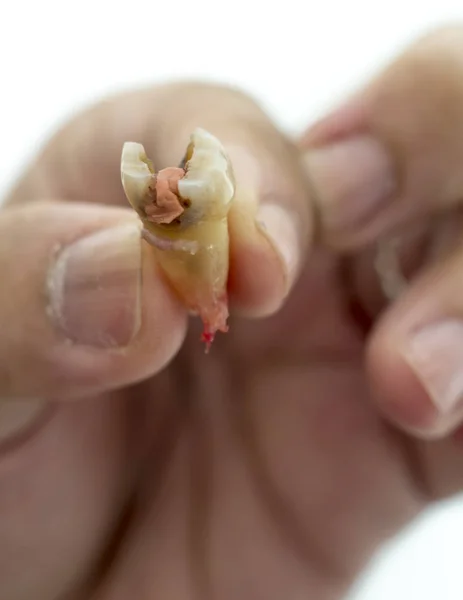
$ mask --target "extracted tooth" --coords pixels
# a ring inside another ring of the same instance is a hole
[[[227,285],[229,262],[228,212],[235,193],[235,182],[232,167],[223,147],[214,136],[202,129],[196,129],[193,133],[180,167],[169,167],[156,173],[141,144],[127,142],[123,148],[121,164],[122,183],[129,202],[139,215],[145,228],[143,237],[152,245],[158,260],[172,286],[190,312],[200,316],[204,324],[203,338],[208,349],[217,331],[227,331],[228,306],[227,297]]]

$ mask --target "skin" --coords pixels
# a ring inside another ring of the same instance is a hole
[[[463,32],[446,28],[418,42],[341,109],[310,129],[295,149],[248,98],[225,88],[181,84],[111,99],[80,116],[58,133],[20,180],[0,216],[0,279],[15,297],[0,297],[0,394],[2,398],[0,473],[0,586],[2,600],[41,600],[250,599],[309,598],[340,600],[375,550],[430,504],[463,488],[463,448],[457,436],[460,414],[441,416],[402,356],[401,348],[415,326],[449,314],[461,316],[461,244],[451,242],[435,264],[423,265],[421,243],[430,214],[459,219],[463,109]],[[43,292],[51,249],[83,234],[134,221],[118,179],[120,149],[125,139],[139,139],[157,166],[175,165],[186,135],[198,122],[229,146],[243,146],[257,159],[263,174],[261,186],[236,159],[239,200],[231,219],[230,304],[236,316],[228,335],[220,337],[209,356],[202,355],[196,324],[187,332],[185,311],[167,287],[146,245],[144,249],[142,319],[135,336],[123,352],[62,342],[46,313]],[[299,162],[299,149],[314,149],[336,139],[368,130],[386,144],[403,178],[386,213],[334,237],[322,217],[319,231],[311,215],[323,212],[323,192],[314,196]],[[421,265],[406,294],[387,307],[374,274],[370,242],[379,231],[398,232],[412,221],[422,228],[408,240],[405,257],[411,274]],[[298,267],[284,270],[280,253],[258,226],[246,228],[258,203],[269,198],[297,216]],[[15,425],[25,397],[33,415]],[[440,224],[433,218],[432,236],[438,236]]]

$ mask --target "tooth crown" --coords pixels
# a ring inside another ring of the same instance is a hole
[[[203,129],[198,128],[192,133],[187,151],[183,162],[185,166],[185,175],[177,183],[179,197],[187,202],[187,206],[182,217],[177,224],[186,227],[203,220],[224,218],[228,212],[230,204],[234,196],[235,185],[233,172],[231,164],[226,155],[223,147],[217,139]],[[121,163],[121,173],[122,183],[127,197],[132,206],[142,218],[147,217],[144,208],[149,200],[150,192],[156,181],[156,175],[151,163],[147,157],[143,145],[135,142],[126,142],[123,147]]]

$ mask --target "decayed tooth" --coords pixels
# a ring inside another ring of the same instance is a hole
[[[227,299],[227,286],[229,259],[228,212],[235,193],[235,185],[232,167],[223,147],[217,139],[203,129],[196,129],[192,135],[181,167],[172,167],[155,172],[141,145],[131,142],[124,144],[121,163],[122,183],[129,201],[139,215],[145,228],[143,237],[153,246],[159,262],[171,284],[190,312],[200,316],[204,324],[203,339],[209,347],[217,331],[227,331],[228,306]]]

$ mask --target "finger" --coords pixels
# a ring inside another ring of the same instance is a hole
[[[357,248],[386,234],[406,231],[410,225],[460,204],[463,197],[463,173],[461,167],[463,150],[463,28],[445,28],[421,39],[343,107],[309,130],[302,143],[306,151],[306,162],[317,200],[324,238],[330,245],[343,249]]]
[[[463,268],[463,248],[461,244],[447,260],[435,265],[419,276],[407,292],[387,312],[377,327],[372,337],[368,354],[368,362],[375,397],[378,401],[382,411],[402,427],[426,437],[441,437],[457,430],[463,422],[463,300],[462,274]]]
[[[0,300],[0,398],[66,398],[91,394],[119,387],[145,378],[161,369],[179,348],[185,333],[186,315],[168,289],[153,260],[152,254],[140,237],[140,227],[132,212],[128,210],[82,204],[40,203],[10,208],[0,212],[0,278],[2,289]]]
[[[175,84],[113,98],[94,107],[61,130],[48,144],[23,180],[19,182],[10,195],[9,202],[20,202],[43,197],[126,205],[120,181],[119,167],[122,144],[129,139],[142,143],[157,168],[177,165],[183,156],[191,131],[200,126],[217,136],[229,151],[236,171],[237,193],[230,217],[231,253],[229,290],[232,303],[236,310],[258,316],[273,312],[281,305],[297,275],[304,254],[311,239],[311,224],[307,196],[306,177],[301,166],[299,152],[277,129],[259,106],[247,96],[229,88],[195,84]]]

